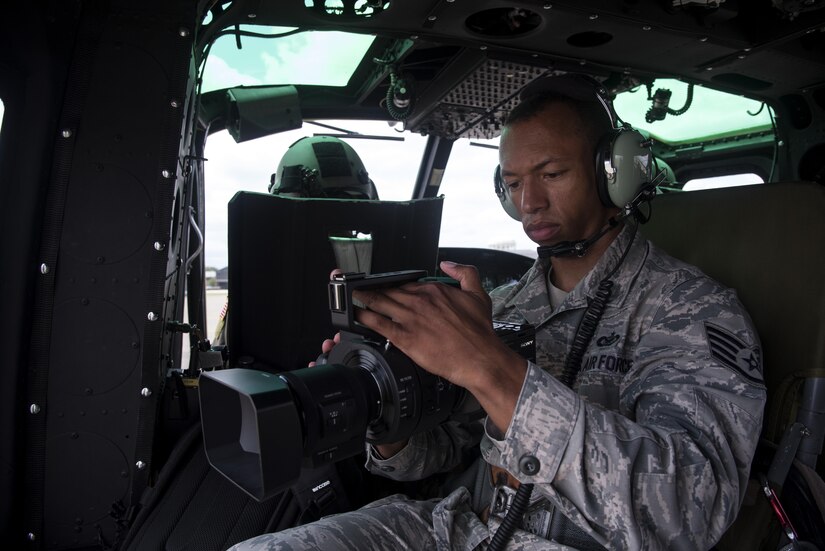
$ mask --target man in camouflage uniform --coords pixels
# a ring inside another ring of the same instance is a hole
[[[442,263],[443,271],[461,282],[461,289],[415,282],[396,289],[358,293],[356,297],[369,307],[358,319],[385,336],[420,366],[470,390],[486,411],[479,466],[482,483],[461,485],[442,499],[416,501],[393,495],[356,511],[322,519],[316,523],[248,540],[233,549],[485,549],[502,520],[490,511],[490,488],[534,484],[528,515],[510,539],[506,549],[710,549],[738,514],[760,429],[765,398],[758,339],[751,322],[735,294],[691,266],[671,258],[637,234],[633,225],[618,225],[592,244],[583,256],[541,257],[518,283],[493,291],[491,304],[473,267]],[[548,94],[512,114],[500,138],[501,175],[528,235],[540,245],[548,246],[595,236],[617,210],[601,205],[594,188],[593,146],[603,130],[580,103],[554,94]],[[368,448],[368,469],[397,480],[416,480],[457,466],[463,449],[477,442],[469,428],[449,423],[404,442]],[[560,381],[584,314],[604,280],[613,284],[570,388]],[[528,363],[494,337],[491,319],[532,324],[536,329],[536,361]]]

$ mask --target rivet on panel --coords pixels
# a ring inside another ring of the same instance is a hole
[[[152,391],[148,388],[145,387],[141,389],[141,393],[140,391],[142,397],[149,397],[152,395]]]
[[[40,412],[41,410],[40,406],[34,403],[29,406],[29,410],[31,414],[36,414]]]
[[[165,245],[162,243],[157,241],[155,242],[154,243],[154,249],[158,251],[162,251],[165,249]]]
[[[61,133],[62,137],[67,138],[68,138],[72,136],[72,132],[71,129],[63,129]]]
[[[170,106],[174,108],[178,108],[179,106],[179,102],[176,100],[174,99],[170,101]]]
[[[157,314],[156,314],[153,312],[149,312],[147,315],[147,319],[150,321],[156,321],[158,318]]]
[[[41,274],[45,275],[49,273],[50,269],[48,265],[44,263],[43,262],[40,266],[40,270]]]
[[[164,169],[162,172],[162,176],[165,178],[170,178],[171,174],[171,172],[167,170]]]
[[[140,460],[136,462],[135,466],[136,466],[138,470],[142,470],[146,467],[146,463]]]
[[[183,37],[187,37],[189,34],[189,30],[185,28],[181,27],[178,31],[179,36]]]

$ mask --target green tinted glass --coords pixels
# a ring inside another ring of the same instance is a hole
[[[345,86],[373,41],[373,36],[340,32],[308,31],[271,38],[240,36],[242,49],[238,50],[235,35],[222,35],[214,42],[206,62],[202,92],[242,85],[303,84],[337,86]],[[295,30],[291,28],[255,26],[242,26],[240,30],[265,35],[279,35]]]
[[[632,91],[619,94],[614,101],[615,110],[620,118],[634,127],[648,132],[656,139],[670,144],[700,141],[719,137],[746,134],[751,132],[767,130],[772,126],[768,107],[762,108],[762,102],[695,85],[693,91],[691,106],[681,115],[667,114],[663,121],[646,122],[645,116],[652,104],[645,86],[641,86]],[[654,82],[652,88],[653,93],[660,88],[669,89],[672,93],[669,103],[670,110],[679,110],[686,104],[688,84],[672,79],[659,79]]]

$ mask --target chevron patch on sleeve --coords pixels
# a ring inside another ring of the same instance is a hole
[[[729,331],[713,323],[705,322],[705,331],[707,336],[710,354],[713,357],[724,365],[740,373],[750,381],[762,384],[761,369],[761,352],[759,348],[749,346]]]

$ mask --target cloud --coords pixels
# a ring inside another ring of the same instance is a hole
[[[245,72],[242,72],[234,68],[222,57],[212,52],[208,57],[204,71],[203,77],[202,92],[242,85],[260,85],[265,83]]]

